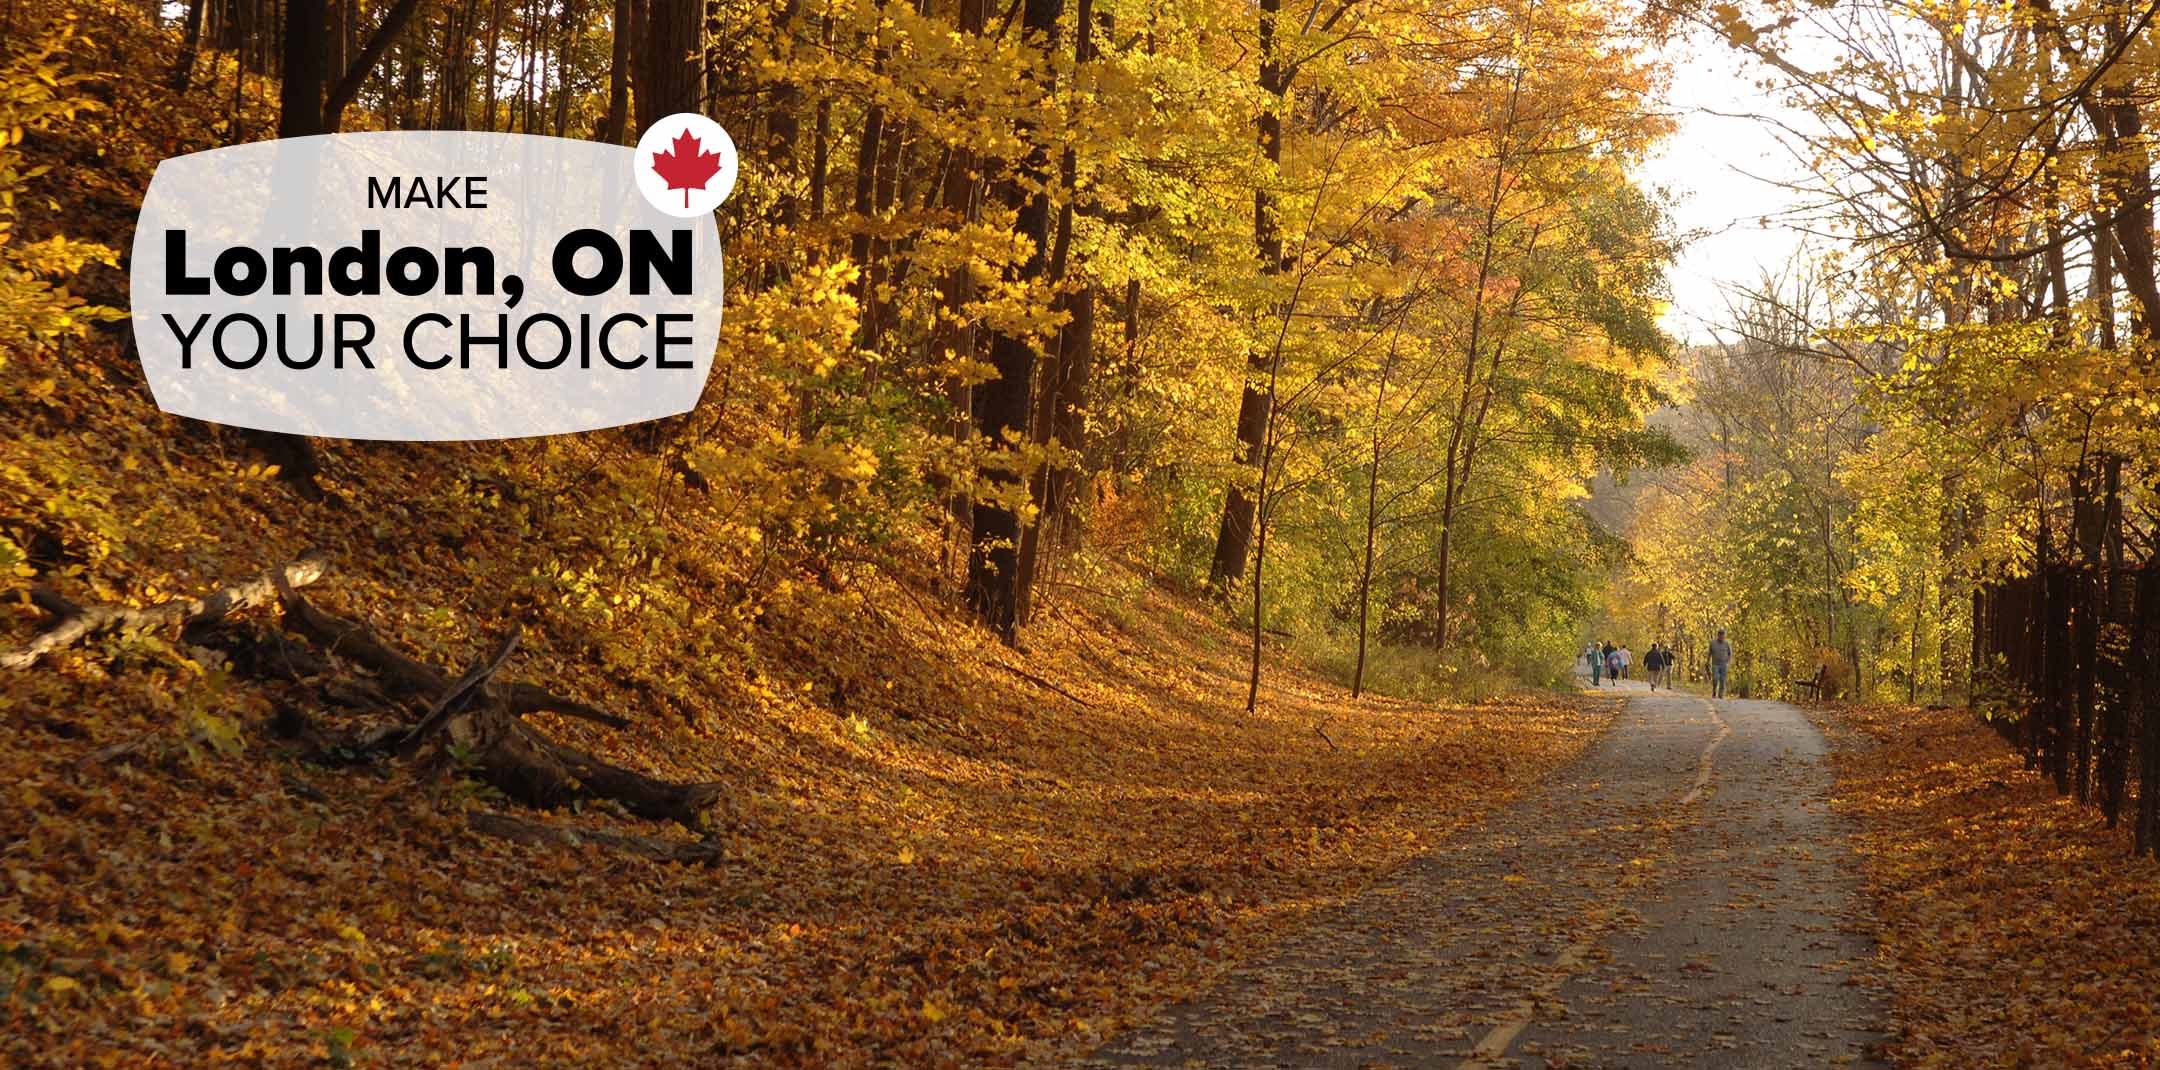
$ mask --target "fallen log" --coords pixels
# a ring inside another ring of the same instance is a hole
[[[456,681],[444,689],[421,720],[410,729],[401,744],[408,748],[418,745],[429,735],[478,702],[485,702],[488,680],[504,666],[516,646],[519,630],[514,627],[497,643],[492,654],[472,667]]]
[[[561,762],[590,794],[618,802],[635,815],[655,820],[671,820],[694,830],[703,830],[705,814],[721,796],[723,785],[711,782],[687,783],[658,780],[608,762],[576,748],[544,738],[521,722],[518,727],[538,740],[555,760]]]
[[[628,727],[631,723],[629,719],[607,712],[596,707],[551,693],[535,685],[520,682],[502,686],[502,697],[514,713],[521,715],[545,712],[581,719],[619,729]]]
[[[32,592],[31,600],[54,618],[26,646],[0,654],[0,668],[25,669],[47,654],[106,631],[178,627],[183,635],[208,632],[240,609],[278,601],[285,628],[328,654],[365,667],[389,703],[423,708],[410,727],[345,744],[371,753],[388,749],[410,755],[442,735],[486,780],[515,800],[539,808],[551,808],[582,799],[611,800],[636,816],[677,822],[697,832],[705,828],[705,811],[721,796],[720,784],[680,783],[652,778],[557,742],[521,719],[526,714],[549,712],[620,728],[630,720],[528,683],[499,683],[495,679],[514,651],[519,633],[513,628],[458,679],[378,638],[368,627],[316,608],[297,592],[327,574],[327,558],[313,551],[295,561],[197,598],[174,599],[148,607],[106,606],[82,607],[47,588]],[[291,735],[321,743],[321,736],[295,710]],[[317,683],[321,696],[352,687],[342,676]],[[92,756],[107,761],[140,746],[140,740]],[[303,676],[288,665],[278,678],[297,683]],[[314,676],[331,663],[304,666]]]
[[[384,644],[365,626],[321,611],[289,586],[278,591],[285,628],[307,639],[326,653],[351,660],[370,670],[393,698],[433,697],[443,692],[451,682],[442,671]]]
[[[480,777],[512,799],[534,808],[549,809],[583,799],[611,800],[638,817],[676,822],[694,831],[704,831],[706,812],[722,793],[721,784],[663,781],[614,764],[552,739],[521,719],[521,714],[546,710],[623,727],[628,721],[531,685],[504,685],[494,680],[515,647],[515,630],[496,643],[492,651],[458,679],[393,647],[363,625],[322,611],[289,587],[281,592],[287,628],[374,672],[387,689],[401,697],[429,703],[398,748],[409,754],[434,737],[445,736],[466,754]]]
[[[383,642],[363,625],[327,613],[296,594],[284,599],[283,609],[287,628],[330,653],[350,659],[373,672],[394,698],[430,698],[441,694],[452,682],[442,670],[412,657]],[[550,712],[619,728],[629,727],[630,720],[526,682],[498,686],[503,700],[516,715]]]
[[[184,632],[214,626],[236,610],[271,602],[283,588],[297,588],[318,581],[327,571],[327,559],[319,553],[311,552],[297,560],[197,598],[174,599],[144,608],[104,605],[83,608],[48,590],[32,594],[32,600],[55,618],[25,646],[0,654],[0,669],[29,668],[46,655],[101,633],[116,630],[139,631],[177,626]]]

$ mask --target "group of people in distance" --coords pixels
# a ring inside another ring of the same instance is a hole
[[[1593,642],[1586,650],[1583,656],[1587,660],[1593,687],[1603,686],[1604,682],[1609,679],[1616,685],[1625,673],[1632,655],[1624,644],[1617,648],[1609,642]]]
[[[1589,663],[1593,687],[1601,686],[1608,681],[1617,687],[1618,681],[1633,678],[1634,654],[1625,642],[1617,646],[1608,641],[1591,644],[1582,655]],[[1669,688],[1669,671],[1676,657],[1661,644],[1654,642],[1644,658],[1642,668],[1653,691],[1662,683]]]
[[[1601,686],[1609,680],[1616,687],[1619,681],[1632,678],[1634,656],[1625,642],[1618,646],[1607,641],[1591,643],[1582,654],[1589,666],[1593,687]],[[1724,697],[1729,666],[1732,658],[1732,648],[1724,630],[1719,629],[1707,649],[1710,682],[1714,699]],[[1672,690],[1671,671],[1679,656],[1670,648],[1654,641],[1642,662],[1647,681],[1653,691],[1661,687]]]

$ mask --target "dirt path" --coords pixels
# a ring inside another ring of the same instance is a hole
[[[1543,791],[1425,856],[1208,992],[1113,1041],[1088,1062],[1095,1066],[1406,1068],[1740,1068],[1873,1066],[1879,1004],[1849,973],[1869,948],[1852,923],[1858,908],[1840,829],[1828,812],[1822,737],[1799,711],[1784,703],[1704,699],[1626,686],[1630,702],[1605,737]]]

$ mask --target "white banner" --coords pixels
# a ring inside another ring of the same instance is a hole
[[[411,440],[493,439],[585,431],[679,414],[695,406],[713,361],[722,308],[722,251],[712,210],[680,218],[693,192],[707,201],[734,178],[734,148],[709,120],[706,143],[664,122],[655,126],[670,152],[653,179],[653,152],[591,142],[499,133],[445,132],[353,133],[255,143],[163,161],[145,198],[131,255],[132,317],[141,360],[156,400],[164,411],[223,424],[321,437]]]

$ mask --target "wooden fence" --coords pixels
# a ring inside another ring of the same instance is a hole
[[[2128,813],[2133,824],[2137,852],[2160,858],[2160,650],[2160,564],[2125,564],[2113,494],[2078,512],[2072,561],[2049,561],[2047,537],[2040,539],[2040,567],[2029,575],[1985,585],[1974,594],[1973,658],[1975,704],[2026,757],[2029,766],[2051,775],[2059,792],[2099,806],[2112,826]]]

